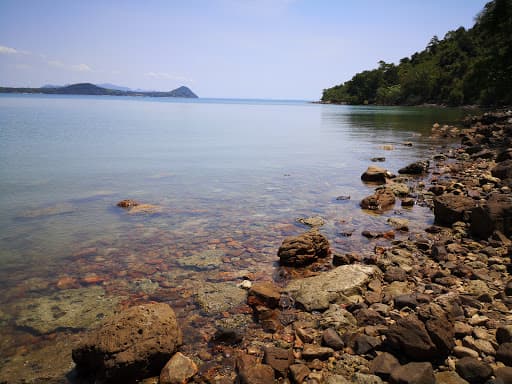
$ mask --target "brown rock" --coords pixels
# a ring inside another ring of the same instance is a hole
[[[484,205],[472,209],[470,230],[473,235],[480,238],[485,239],[492,235],[495,230],[502,232],[506,236],[512,235],[512,198],[510,195],[502,194],[492,194]]]
[[[462,378],[466,380],[471,384],[478,384],[485,383],[486,380],[492,376],[493,371],[490,365],[479,360],[475,358],[469,357],[464,357],[456,362],[456,371]]]
[[[271,282],[258,282],[254,283],[249,291],[248,303],[251,305],[264,305],[270,308],[277,308],[281,297],[280,288]]]
[[[383,352],[378,355],[372,362],[370,368],[370,372],[374,374],[379,376],[385,380],[387,380],[391,374],[391,372],[401,365],[399,362],[391,353]]]
[[[394,205],[396,200],[395,195],[392,190],[384,188],[376,190],[374,194],[364,198],[360,203],[361,208],[371,210],[378,210],[376,211],[387,209],[385,208],[390,208]]]
[[[495,166],[491,171],[492,176],[502,179],[508,179],[512,178],[512,160],[504,160]]]
[[[198,369],[197,365],[189,358],[178,351],[166,364],[162,370],[160,374],[159,380],[159,384],[180,384],[185,383],[197,373]]]
[[[336,330],[332,328],[329,328],[323,331],[322,338],[323,344],[335,350],[341,350],[344,346],[343,340],[342,339]]]
[[[306,365],[302,364],[295,364],[290,366],[290,374],[291,378],[295,384],[301,384],[303,383],[305,378],[309,375],[311,371],[310,370]]]
[[[499,346],[496,352],[496,360],[499,361],[503,362],[504,364],[508,366],[512,366],[512,342],[506,342],[508,343],[504,343]]]
[[[412,163],[407,166],[400,169],[398,171],[399,174],[411,174],[418,175],[424,173],[428,170],[429,165],[429,161],[419,161]]]
[[[385,333],[387,337],[386,344],[391,350],[404,355],[409,359],[422,361],[427,360],[434,359],[439,356],[436,347],[432,341],[423,323],[412,315],[405,318],[398,319],[395,324],[391,325]]]
[[[427,362],[414,362],[398,367],[391,372],[391,382],[398,384],[436,384],[436,382],[433,370],[431,363]]]
[[[129,208],[134,207],[139,205],[139,203],[137,201],[129,199],[126,199],[121,201],[116,204],[118,207],[125,208]]]
[[[264,364],[258,364],[246,366],[238,372],[238,378],[240,384],[268,384],[274,382],[274,371],[271,366]]]
[[[326,347],[322,347],[312,344],[306,344],[303,349],[302,356],[305,359],[310,360],[317,359],[324,360],[333,355],[334,351],[332,348]]]
[[[286,378],[290,365],[294,363],[294,357],[292,349],[287,349],[272,347],[267,347],[264,351],[264,362],[269,365],[279,374]]]
[[[72,356],[78,372],[96,377],[98,381],[105,380],[111,382],[129,382],[146,377],[158,375],[164,366],[182,342],[182,336],[173,310],[169,305],[162,303],[156,303],[132,307],[106,320],[102,326],[86,335],[77,348],[73,349]]]
[[[326,258],[330,253],[330,247],[327,238],[317,230],[313,229],[298,236],[285,238],[281,246],[278,251],[281,265],[294,266],[304,266],[316,261],[320,258]]]
[[[473,199],[458,195],[452,194],[445,194],[434,199],[434,206],[435,224],[451,226],[455,221],[463,221],[465,212],[471,210],[477,206]]]
[[[387,179],[389,174],[387,170],[383,168],[375,166],[369,166],[365,172],[361,175],[361,180],[365,182],[382,183],[386,183],[386,179]]]

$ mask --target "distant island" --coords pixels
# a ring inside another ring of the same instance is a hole
[[[198,96],[187,87],[183,86],[167,92],[151,91],[135,91],[131,90],[111,89],[103,87],[90,83],[78,83],[76,84],[61,86],[48,85],[38,88],[24,88],[0,87],[0,93],[18,93],[41,94],[77,95],[94,95],[117,96],[136,96],[159,97],[199,98]]]
[[[416,105],[431,104],[455,106],[466,105],[499,106],[512,105],[512,0],[495,0],[486,4],[484,8],[476,17],[474,26],[467,30],[463,27],[447,32],[443,39],[434,36],[423,51],[401,59],[398,65],[381,61],[378,68],[358,73],[346,82],[323,90],[321,102],[339,104]]]

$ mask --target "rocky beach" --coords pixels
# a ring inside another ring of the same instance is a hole
[[[18,349],[4,364],[0,376],[1,383],[214,383],[218,384],[313,383],[389,383],[393,384],[512,383],[512,288],[511,273],[512,229],[512,152],[509,148],[512,135],[512,112],[495,112],[465,119],[460,127],[433,124],[432,135],[436,140],[430,157],[405,165],[396,172],[376,165],[384,159],[375,157],[361,173],[361,181],[375,189],[358,203],[364,214],[386,218],[388,228],[365,226],[344,233],[341,227],[335,240],[323,233],[329,219],[318,216],[301,217],[294,223],[276,225],[266,239],[250,244],[250,255],[258,254],[261,241],[270,245],[264,251],[273,255],[269,261],[247,257],[247,245],[227,233],[221,240],[199,237],[199,244],[208,245],[203,251],[190,253],[184,248],[157,250],[158,242],[168,240],[161,232],[149,233],[145,245],[124,238],[129,254],[103,244],[109,255],[97,247],[82,247],[72,254],[65,275],[56,276],[54,283],[34,277],[8,294],[20,297],[15,302],[15,319],[0,311],[0,321],[14,325],[24,346],[19,347],[7,336],[2,345]],[[114,208],[130,216],[166,214],[166,207],[125,199]],[[434,224],[420,229],[402,213],[419,206],[428,207]],[[366,246],[341,253],[339,245],[346,238],[363,238]],[[176,255],[177,266],[192,271],[183,278],[166,263],[171,252]],[[54,292],[39,299],[30,298],[37,290]],[[210,276],[205,280],[196,280],[193,270]],[[335,200],[350,201],[348,194]]]

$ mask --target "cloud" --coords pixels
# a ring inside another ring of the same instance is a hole
[[[17,50],[17,49],[11,47],[5,46],[0,45],[0,54],[12,55],[17,54],[29,54],[29,52],[21,50]]]
[[[167,80],[182,81],[189,82],[193,82],[193,80],[189,78],[183,76],[171,74],[164,72],[148,72],[144,74],[147,77],[154,78],[152,79]]]
[[[16,64],[15,67],[17,69],[24,70],[31,69],[32,67],[31,65],[22,63],[18,63],[20,64]]]
[[[66,70],[78,72],[92,72],[92,68],[89,65],[85,64],[76,64],[72,65],[66,64],[58,60],[49,60],[48,59],[47,64],[53,67]]]

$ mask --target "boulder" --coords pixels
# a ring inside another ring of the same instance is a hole
[[[491,171],[492,176],[496,177],[503,180],[512,178],[512,160],[504,160],[496,165]]]
[[[198,372],[198,368],[194,361],[188,357],[179,352],[177,352],[166,364],[162,370],[160,374],[159,380],[159,384],[180,384],[185,383],[191,378]]]
[[[182,335],[174,312],[169,305],[162,303],[155,303],[132,307],[107,319],[100,328],[91,332],[84,337],[79,346],[72,350],[72,356],[78,372],[93,376],[99,381],[103,380],[114,383],[128,383],[140,379],[160,374],[161,370],[182,342]]]
[[[436,384],[436,381],[431,363],[427,362],[412,362],[396,368],[391,372],[391,382],[399,384]]]
[[[413,315],[399,319],[395,324],[391,325],[385,333],[386,337],[386,347],[392,351],[402,354],[411,360],[422,361],[439,358],[437,349],[435,345],[432,341],[423,323]]]
[[[326,258],[330,253],[330,247],[327,238],[317,230],[313,229],[298,236],[288,237],[283,240],[283,242],[278,251],[278,256],[280,260],[280,264],[288,266],[304,266],[312,263],[316,261],[320,258]]]
[[[396,368],[400,366],[399,361],[391,353],[383,352],[378,355],[372,362],[370,368],[370,372],[377,375],[385,380],[387,380],[391,374]]]
[[[504,343],[499,346],[496,352],[496,360],[499,361],[503,362],[504,364],[508,366],[512,366],[512,342],[506,342],[508,343]]]
[[[413,163],[412,163],[398,170],[399,175],[400,174],[406,174],[417,175],[425,173],[428,169],[429,165],[429,161],[418,161]]]
[[[470,198],[453,194],[445,194],[434,198],[434,206],[435,224],[444,225],[450,226],[457,221],[464,221],[464,214],[466,211],[470,211],[476,207],[476,202]]]
[[[385,169],[381,167],[373,166],[369,166],[365,172],[361,175],[361,180],[365,182],[381,183],[382,184],[386,183],[386,179],[389,178],[389,172]]]
[[[361,208],[371,210],[375,210],[379,211],[387,208],[391,208],[395,203],[396,199],[393,191],[387,188],[383,188],[381,189],[377,189],[373,195],[368,196],[363,199],[360,203]]]
[[[484,239],[489,238],[495,230],[497,230],[508,236],[512,235],[512,196],[505,194],[492,194],[484,205],[476,207],[472,210],[471,219],[471,224],[470,229],[473,236]]]
[[[468,382],[460,377],[456,372],[450,371],[442,371],[444,372],[439,372],[435,374],[436,382],[438,384],[468,384]]]
[[[456,371],[462,378],[466,380],[471,384],[481,384],[486,382],[486,380],[490,378],[493,373],[493,371],[490,365],[475,358],[469,357],[464,357],[456,362]]]
[[[308,311],[328,309],[331,303],[336,303],[347,302],[347,296],[363,293],[366,289],[368,282],[373,278],[381,274],[380,270],[375,266],[371,266],[356,264],[351,265],[343,265],[320,275],[292,281],[283,290],[292,295],[296,302]]]

